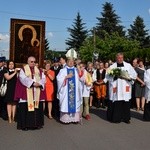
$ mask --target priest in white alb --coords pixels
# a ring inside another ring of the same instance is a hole
[[[121,122],[130,123],[130,101],[131,97],[132,85],[134,81],[137,77],[137,75],[133,67],[128,63],[124,61],[124,57],[123,53],[118,53],[116,56],[116,61],[113,65],[112,64],[108,70],[119,69],[122,71],[120,72],[124,72],[124,76],[122,75],[118,76],[114,76],[110,75],[107,71],[104,81],[105,82],[109,81],[109,99],[107,112],[107,116],[108,120],[115,123],[119,123]]]
[[[147,69],[144,74],[144,77],[145,87],[146,85],[145,90],[145,97],[146,101],[144,111],[143,119],[146,121],[150,121],[150,69]]]
[[[80,108],[82,101],[82,88],[81,83],[83,79],[82,78],[83,75],[82,74],[80,70],[79,70],[74,66],[76,53],[74,50],[72,53],[66,54],[67,58],[67,65],[65,68],[61,69],[58,75],[57,76],[58,89],[57,94],[59,100],[60,112],[60,121],[63,123],[69,123],[73,122],[76,123],[80,122]]]

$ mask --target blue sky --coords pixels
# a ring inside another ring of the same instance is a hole
[[[71,27],[75,18],[76,18],[77,12],[80,12],[81,17],[86,24],[87,29],[91,29],[92,27],[96,25],[97,21],[96,17],[100,17],[102,10],[102,6],[107,0],[0,0],[0,40],[0,55],[4,55],[8,57],[9,46],[10,30],[10,18],[26,19],[31,20],[39,20],[46,21],[46,36],[48,39],[50,44],[50,48],[54,50],[64,50],[68,47],[65,44],[65,40],[69,37],[69,33],[67,31],[67,27]],[[108,1],[112,3],[123,25],[127,28],[132,24],[137,15],[140,15],[144,20],[146,28],[150,30],[150,0],[112,0]]]

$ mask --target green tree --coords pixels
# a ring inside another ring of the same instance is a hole
[[[88,37],[83,43],[83,44],[80,48],[80,56],[82,60],[86,62],[91,61],[93,61],[93,54],[94,50],[93,45],[93,38],[92,37]]]
[[[77,52],[78,50],[79,52],[79,49],[82,45],[87,36],[88,32],[86,28],[85,30],[85,23],[83,23],[79,12],[78,11],[77,16],[73,23],[72,28],[67,28],[68,32],[70,33],[70,37],[66,40],[66,44],[68,45],[68,49],[73,48],[75,48]]]
[[[123,27],[124,28],[121,24],[120,26],[121,21],[119,20],[120,18],[115,12],[115,10],[113,8],[113,4],[109,3],[111,2],[105,2],[107,3],[103,4],[103,12],[101,12],[101,17],[97,17],[98,22],[96,28],[96,35],[100,37],[100,38],[104,38],[105,36],[105,32],[106,32],[110,35],[114,33],[115,32],[119,32],[117,33],[121,36],[125,36],[125,31],[123,31]]]
[[[140,46],[143,48],[148,47],[150,47],[150,38],[148,34],[148,31],[150,31],[145,29],[146,26],[145,26],[143,18],[142,18],[139,16],[138,15],[133,23],[133,26],[131,23],[130,28],[129,30],[128,28],[128,35],[129,39],[136,40],[140,42]]]
[[[49,46],[49,42],[47,38],[45,38],[45,44],[44,55],[44,59],[51,59],[52,57],[52,51],[51,51]]]
[[[93,48],[94,42],[93,37],[90,37],[86,39],[83,45],[80,49],[80,55],[83,60],[87,62],[88,61],[92,61],[93,59],[93,52],[96,51],[99,55],[99,59],[105,61],[110,59],[114,60],[115,58],[116,53],[121,52],[123,52],[125,54],[126,58],[131,59],[137,56],[135,54],[134,52],[138,50],[140,48],[139,43],[138,41],[134,40],[130,40],[125,37],[121,37],[117,34],[119,33],[114,33],[111,35],[109,35],[106,31],[105,36],[103,39],[98,37],[97,35],[95,38],[95,49]]]

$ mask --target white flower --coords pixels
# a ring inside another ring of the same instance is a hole
[[[112,70],[111,69],[110,74],[113,74],[115,72]]]

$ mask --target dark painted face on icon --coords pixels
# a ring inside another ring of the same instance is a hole
[[[31,40],[33,36],[32,30],[28,28],[25,28],[22,33],[23,35],[23,40],[27,42],[31,42]]]

